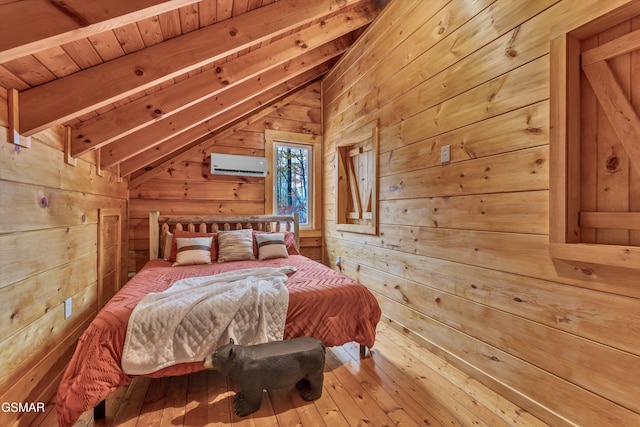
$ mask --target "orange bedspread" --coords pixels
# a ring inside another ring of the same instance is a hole
[[[277,267],[291,265],[298,269],[286,282],[289,293],[289,303],[284,334],[285,339],[303,336],[317,337],[328,346],[335,346],[354,341],[364,346],[373,347],[376,327],[381,315],[379,305],[371,293],[362,285],[336,271],[300,255],[290,255],[290,257],[263,261],[241,261],[207,265],[172,267],[170,263],[160,259],[151,261],[118,292],[105,306],[80,338],[75,352],[59,385],[56,402],[60,426],[71,426],[83,412],[94,407],[119,387],[127,384],[133,378],[121,371],[121,360],[128,320],[134,307],[148,292],[162,292],[178,279],[216,274],[231,270],[270,266]],[[170,366],[147,376],[154,377],[173,376],[204,370],[202,362]]]

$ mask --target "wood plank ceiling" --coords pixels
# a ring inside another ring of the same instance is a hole
[[[73,158],[98,149],[101,168],[117,167],[122,176],[135,176],[234,124],[323,76],[379,13],[378,2],[367,0],[49,0],[0,0],[0,85],[8,91],[10,124],[23,138],[60,124],[65,127],[69,153]]]

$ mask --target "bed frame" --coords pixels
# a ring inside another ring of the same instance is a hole
[[[259,231],[292,231],[295,236],[296,247],[300,250],[299,222],[299,214],[287,215],[255,215],[233,216],[216,216],[206,217],[198,216],[160,215],[160,211],[149,211],[149,253],[150,259],[157,259],[160,254],[160,248],[164,246],[164,242],[168,231],[179,230],[194,231],[206,233],[214,233],[220,230],[228,230],[249,228]],[[363,358],[367,357],[368,349],[360,344],[360,356]]]
[[[207,217],[197,216],[193,217],[173,215],[160,215],[160,211],[150,211],[149,216],[149,243],[150,259],[155,259],[159,257],[167,232],[175,230],[181,230],[213,233],[222,230],[230,230],[247,228],[267,232],[292,231],[295,236],[296,245],[299,249],[299,217],[297,213],[290,215],[256,215],[216,217],[218,216]],[[94,419],[104,419],[107,405],[103,399],[94,409]],[[367,357],[368,349],[360,344],[360,356],[363,358]]]
[[[149,216],[149,255],[151,260],[159,257],[161,248],[163,247],[167,232],[175,230],[195,231],[206,233],[214,233],[220,230],[230,230],[248,228],[256,230],[269,232],[290,231],[295,234],[296,247],[300,249],[299,234],[299,216],[297,212],[292,215],[257,215],[245,216],[207,217],[197,216],[193,217],[173,215],[160,215],[160,211],[150,211]]]

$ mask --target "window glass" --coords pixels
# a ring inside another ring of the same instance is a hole
[[[313,165],[312,152],[312,146],[308,145],[278,142],[276,140],[275,145],[274,180],[274,211],[280,215],[287,215],[298,212],[301,225],[307,225],[312,223],[311,213],[312,213],[311,199],[312,177],[309,165]]]

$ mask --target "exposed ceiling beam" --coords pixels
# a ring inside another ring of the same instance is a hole
[[[315,80],[318,74],[315,70],[311,70],[279,86],[268,92],[273,99],[266,101],[262,99],[256,100],[252,100],[249,105],[254,104],[253,110],[249,109],[248,114],[261,108],[267,108],[269,103],[277,100],[288,93],[296,90]],[[158,175],[171,169],[173,165],[188,158],[196,151],[200,150],[205,146],[201,143],[194,146],[190,146],[187,150],[175,155],[142,174],[137,176],[131,180],[130,185],[133,186],[138,185]],[[206,122],[196,126],[200,131],[198,138],[209,134],[222,126],[217,126],[213,123]],[[188,146],[190,142],[194,141],[195,132],[187,143],[185,139],[185,145]],[[323,65],[325,74],[330,67]]]
[[[289,86],[283,85],[281,87],[277,87],[263,94],[259,95],[259,99],[250,100],[231,109],[228,113],[230,117],[235,117],[233,121],[216,129],[210,129],[218,124],[207,123],[207,134],[202,136],[203,129],[199,127],[194,127],[155,147],[120,163],[120,173],[122,177],[127,176],[135,172],[148,167],[152,164],[190,145],[196,146],[201,143],[214,141],[225,137],[251,124],[301,96],[307,90],[301,89],[296,91],[292,94],[287,95],[283,98],[279,95],[285,87],[287,91]],[[226,119],[220,118],[217,122],[223,123]],[[261,105],[256,111],[256,104]]]
[[[341,9],[355,4],[359,0],[281,0],[224,21],[183,35],[33,88],[19,93],[20,117],[20,134],[27,136],[78,116],[177,76],[280,35],[293,29],[328,16]]]
[[[0,64],[47,49],[141,20],[194,3],[200,0],[111,0],[107,1],[71,0],[23,0],[0,4],[0,14],[2,21],[0,28]]]
[[[251,98],[293,78],[344,53],[350,44],[338,39],[310,51],[275,69],[268,70],[254,78],[238,85],[232,90],[226,91],[215,97],[206,99],[167,118],[126,136],[102,148],[101,164],[103,169],[107,168],[161,143],[182,132],[200,123],[220,115],[245,99]]]
[[[194,76],[88,120],[72,126],[71,149],[72,156],[80,156],[91,150],[96,149],[136,131],[157,121],[160,117],[164,118],[205,99],[214,96],[262,73],[266,70],[287,62],[301,54],[368,24],[373,20],[376,14],[375,10],[368,4],[358,6],[347,13],[338,15],[248,53],[217,67]]]

